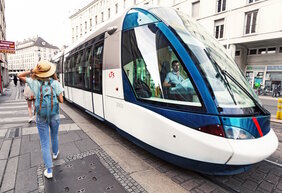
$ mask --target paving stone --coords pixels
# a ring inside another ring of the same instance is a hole
[[[279,178],[281,178],[275,175],[270,173],[270,174],[267,175],[265,179],[267,181],[273,184],[277,184],[279,182]]]
[[[171,179],[178,184],[180,184],[184,182],[185,180],[178,176],[176,176]]]
[[[229,193],[229,192],[224,190],[220,188],[218,188],[213,191],[211,192],[214,193]]]
[[[266,175],[265,173],[259,171],[255,171],[251,176],[251,179],[256,182],[259,183],[261,183],[264,178]]]
[[[77,141],[81,139],[79,135],[74,131],[69,131],[67,134],[59,135],[59,145],[71,142]]]
[[[11,146],[12,140],[4,140],[2,146],[1,145],[0,155],[0,159],[6,159],[8,158]]]
[[[273,193],[282,193],[282,190],[277,189],[273,191],[275,192]]]
[[[22,171],[25,170],[30,169],[31,166],[30,153],[27,153],[19,156],[18,171]]]
[[[4,193],[14,193],[14,189],[10,190]]]
[[[277,186],[278,189],[282,191],[282,182],[279,182]]]
[[[254,191],[257,187],[257,183],[254,182],[250,180],[248,180],[244,183],[243,184],[242,186],[250,190]]]
[[[81,130],[77,130],[79,131],[74,131],[81,137],[79,138],[84,139],[89,138],[87,134],[83,131]]]
[[[255,192],[258,193],[265,193],[266,191],[265,190],[260,188],[261,187],[258,187]]]
[[[217,188],[217,185],[207,182],[208,183],[205,183],[199,187],[197,188],[200,190],[206,193],[209,193],[213,191]]]
[[[14,189],[15,186],[16,174],[18,162],[18,157],[14,157],[10,159],[8,161],[5,173],[2,184],[1,191],[2,192],[8,191],[9,190]]]
[[[21,142],[21,138],[15,138],[13,141],[11,150],[10,155],[10,157],[19,156]]]
[[[7,130],[8,129],[0,129],[0,138],[4,138],[6,134]],[[0,142],[0,144],[1,144],[1,143]]]
[[[34,167],[39,165],[43,163],[43,160],[41,150],[38,150],[34,151],[30,153],[31,159],[31,167]]]
[[[67,157],[68,155],[72,155],[80,153],[79,149],[78,149],[74,143],[75,142],[68,142],[70,143],[66,143],[59,145],[60,155],[59,155],[61,159]]]
[[[37,180],[37,173],[36,167],[32,167],[34,168],[30,168],[30,169],[18,172],[15,190],[16,193],[27,193],[35,190],[38,189]]]
[[[267,173],[271,170],[271,166],[266,162],[261,162],[259,165],[258,170],[263,171],[261,172]]]
[[[30,136],[23,136],[22,138],[21,145],[20,155],[32,152],[40,151],[41,147],[40,149],[40,142],[39,140],[31,141],[30,142],[29,137]],[[28,137],[29,138],[25,138],[27,137]]]
[[[2,180],[4,174],[4,171],[6,166],[7,160],[0,160],[0,182],[1,184]]]
[[[92,149],[96,149],[100,147],[94,142],[91,139],[87,138],[89,139],[84,139],[77,141],[75,141],[75,143],[78,148],[81,152],[84,152]]]
[[[182,186],[182,187],[189,191],[200,185],[203,181],[201,181],[192,179],[180,185]]]
[[[233,176],[233,178],[243,183],[244,182],[248,179],[250,174],[247,172],[246,172]]]
[[[282,176],[282,168],[275,166],[273,166],[275,167],[271,169],[270,173],[275,175],[279,177]]]
[[[26,127],[22,128],[22,134],[23,136],[28,135],[33,135],[31,134],[36,135],[38,135],[38,130],[36,126],[34,127]]]
[[[32,134],[34,135],[30,135],[30,141],[39,141],[40,139],[38,134]]]
[[[249,188],[241,187],[239,192],[246,193],[256,193],[256,191],[248,189]]]
[[[266,190],[267,192],[271,192],[274,187],[274,185],[268,182],[264,181],[259,185],[260,188]]]

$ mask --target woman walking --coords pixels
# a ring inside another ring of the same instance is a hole
[[[58,130],[60,122],[59,111],[59,102],[63,104],[63,97],[62,95],[63,89],[58,81],[57,77],[55,73],[56,69],[56,66],[48,61],[44,60],[39,62],[35,68],[17,75],[23,81],[27,83],[33,92],[36,100],[35,102],[36,112],[36,123],[40,139],[42,154],[46,170],[44,172],[45,177],[49,178],[53,178],[53,172],[52,168],[53,166],[50,149],[49,134],[49,128],[50,128],[52,148],[53,155],[53,159],[57,159],[59,153],[58,144]],[[25,77],[28,75],[32,75],[31,78]]]
[[[35,99],[34,95],[32,91],[28,85],[29,84],[25,83],[24,93],[23,94],[25,99],[26,99],[28,106],[29,121],[27,122],[32,123],[30,122],[34,121],[34,116],[32,116],[36,113],[34,112],[33,114],[33,108],[35,112]]]

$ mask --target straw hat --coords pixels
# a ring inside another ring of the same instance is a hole
[[[51,76],[55,73],[56,69],[56,66],[52,63],[46,60],[41,60],[36,66],[33,71],[37,77],[44,78],[50,77]]]

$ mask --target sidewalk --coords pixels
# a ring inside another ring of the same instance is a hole
[[[36,192],[116,192],[147,192],[134,180],[96,143],[79,127],[69,117],[62,109],[60,113],[61,121],[59,132],[59,145],[60,153],[58,159],[53,161],[54,167],[54,175],[53,179],[46,179],[43,174],[44,168],[37,129],[35,123],[27,124],[27,108],[26,101],[22,99],[21,87],[10,85],[5,94],[0,97],[0,165],[0,192],[3,193],[17,192],[15,193]]]

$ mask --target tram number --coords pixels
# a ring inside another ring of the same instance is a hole
[[[109,78],[114,78],[115,76],[114,72],[111,71],[109,74]]]

